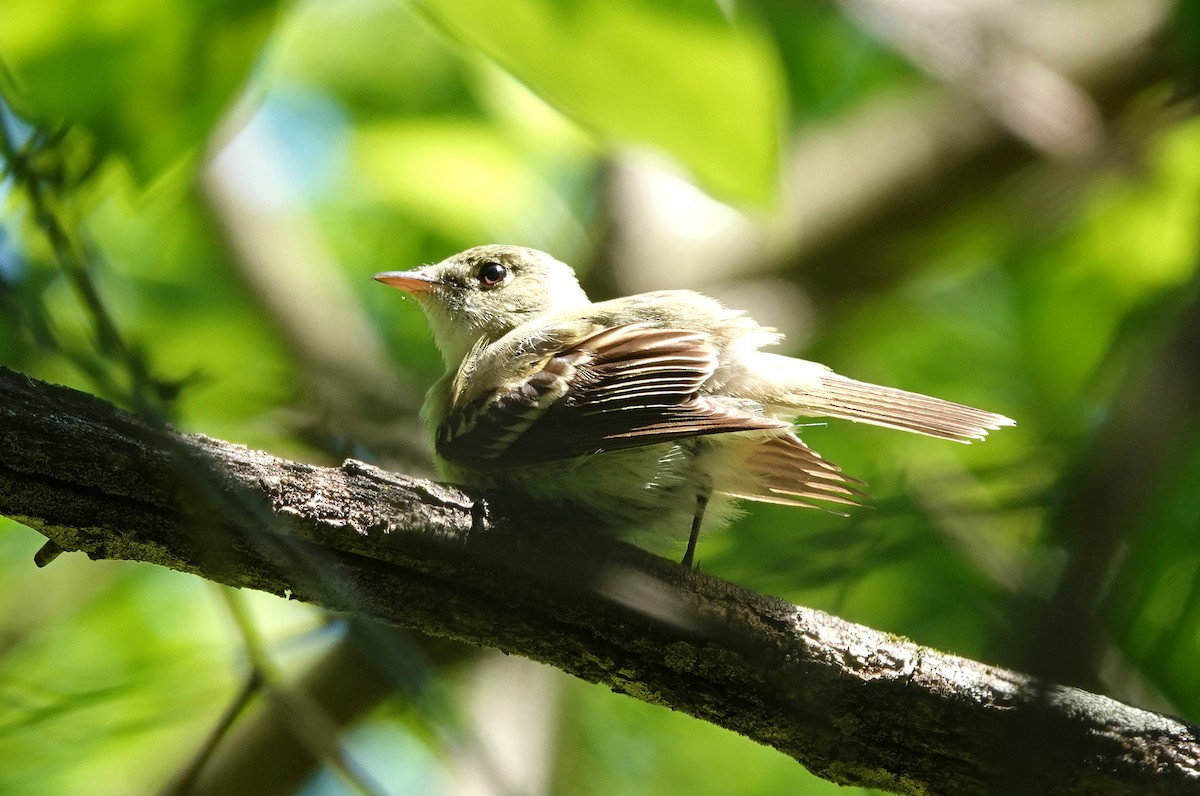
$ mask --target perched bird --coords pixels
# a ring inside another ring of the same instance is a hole
[[[1004,416],[935,398],[844,378],[823,365],[759,350],[782,340],[782,335],[702,294],[681,290],[665,290],[592,303],[571,268],[539,250],[505,245],[484,245],[414,270],[375,274],[374,279],[412,294],[425,312],[448,371],[430,390],[422,414],[432,436],[442,477],[452,482],[481,487],[564,518],[565,522],[615,533],[666,532],[681,540],[684,528],[691,528],[683,563],[690,567],[706,508],[711,524],[726,522],[737,499],[806,507],[824,503],[857,504],[860,484],[807,446],[796,433],[795,417],[835,417],[967,443],[1014,421]]]

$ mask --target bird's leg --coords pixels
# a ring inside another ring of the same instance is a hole
[[[64,551],[57,543],[52,540],[47,540],[35,554],[34,559],[36,566],[40,568],[48,565],[58,558]]]
[[[709,501],[711,492],[711,485],[706,484],[702,490],[696,494],[696,506],[688,544],[681,565],[688,568],[692,567],[697,542],[705,511]]]
[[[489,507],[485,498],[479,497],[472,503],[471,510],[472,525],[469,533],[474,534],[483,530],[487,521]]]

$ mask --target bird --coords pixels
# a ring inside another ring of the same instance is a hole
[[[817,453],[801,438],[797,418],[838,418],[960,442],[983,439],[989,431],[1016,424],[1003,415],[932,397],[843,377],[825,365],[762,350],[782,342],[783,335],[710,297],[688,290],[660,290],[593,303],[570,266],[537,249],[490,243],[413,270],[377,273],[373,279],[413,296],[424,312],[447,369],[428,392],[421,414],[432,441],[439,474],[444,480],[483,491],[577,527],[639,540],[687,540],[682,565],[692,568],[699,534],[730,522],[742,500],[830,510],[864,502],[863,484]]]

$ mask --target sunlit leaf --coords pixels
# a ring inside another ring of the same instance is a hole
[[[732,199],[765,202],[773,195],[777,173],[783,82],[775,55],[765,36],[746,20],[729,21],[714,3],[704,0],[657,3],[632,0],[515,0],[498,4],[487,0],[422,0],[421,5],[454,36],[487,54],[553,104],[605,138],[616,142],[648,145],[674,156],[713,192]]]

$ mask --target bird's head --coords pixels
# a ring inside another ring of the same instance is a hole
[[[431,325],[435,341],[449,365],[457,365],[479,339],[495,340],[520,325],[545,314],[587,305],[589,301],[569,266],[538,250],[508,245],[485,245],[472,248],[437,263],[412,270],[378,273],[373,279],[405,291],[418,300]]]

